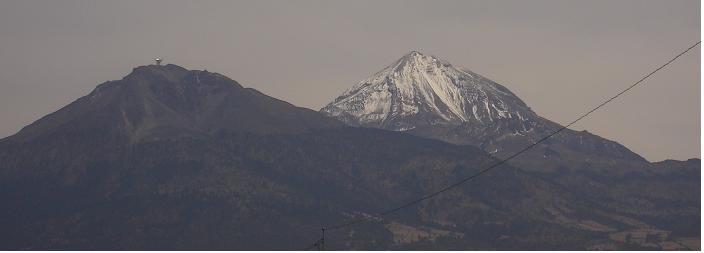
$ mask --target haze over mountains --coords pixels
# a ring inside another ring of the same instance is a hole
[[[318,236],[319,226],[372,215],[441,188],[474,173],[507,154],[560,126],[535,114],[508,89],[470,71],[457,68],[438,58],[414,52],[352,88],[319,113],[277,100],[219,74],[185,69],[175,65],[137,67],[123,79],[104,83],[89,94],[0,141],[0,199],[5,207],[0,212],[0,248],[6,249],[301,249]],[[700,160],[650,163],[617,143],[583,132],[569,131],[528,153],[515,166],[505,165],[461,187],[382,220],[352,226],[328,235],[328,249],[675,249],[698,248],[700,221]]]

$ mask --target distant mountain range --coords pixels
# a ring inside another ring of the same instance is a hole
[[[300,250],[318,237],[320,226],[372,215],[441,188],[474,173],[559,125],[538,116],[509,90],[467,70],[461,70],[437,58],[414,52],[354,87],[318,113],[272,98],[217,73],[184,69],[175,65],[137,67],[123,79],[100,84],[89,94],[27,126],[16,134],[0,141],[0,249],[144,250],[277,249]],[[327,249],[678,249],[699,248],[700,226],[700,160],[650,163],[619,144],[588,133],[569,131],[532,151],[513,165],[504,165],[467,184],[388,217],[328,232]]]

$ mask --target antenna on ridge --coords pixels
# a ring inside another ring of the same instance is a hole
[[[162,59],[158,58],[155,59],[156,65],[161,65],[161,63]]]

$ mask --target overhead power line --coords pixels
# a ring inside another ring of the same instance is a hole
[[[379,213],[376,217],[382,217],[393,213],[418,203],[431,198],[465,183],[501,165],[509,161],[555,135],[563,131],[591,114],[630,90],[637,86],[657,72],[664,68],[701,43],[701,41],[698,41],[688,48],[675,56],[664,64],[649,73],[634,83],[577,118],[571,122],[533,143],[529,145],[517,152],[470,176],[456,182],[432,193],[428,194],[399,206]],[[370,220],[369,218],[360,218],[351,221],[345,222],[332,226],[328,226],[326,230],[336,230],[362,222]],[[321,242],[322,238],[308,248],[311,248]]]

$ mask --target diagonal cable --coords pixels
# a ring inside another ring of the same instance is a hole
[[[631,85],[580,116],[568,124],[563,126],[555,131],[506,158],[501,160],[486,168],[472,175],[457,182],[447,186],[439,190],[408,202],[402,205],[379,213],[376,217],[379,218],[396,212],[400,210],[436,196],[465,183],[501,165],[507,162],[566,129],[617,98],[640,84],[654,74],[664,68],[701,43],[701,41],[698,41],[691,46],[674,57],[659,67],[649,73]],[[334,230],[353,225],[362,222],[369,221],[369,218],[361,218],[328,227],[328,230]]]

